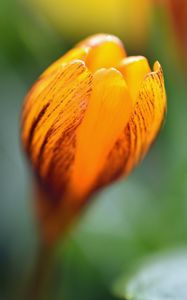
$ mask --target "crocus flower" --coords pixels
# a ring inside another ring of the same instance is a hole
[[[107,185],[123,175],[127,175],[144,156],[157,135],[163,120],[166,107],[166,99],[162,69],[159,63],[155,63],[152,71],[146,58],[142,56],[134,56],[128,57],[120,40],[115,36],[100,34],[90,37],[83,41],[55,62],[43,73],[27,95],[22,112],[22,141],[40,186],[40,218],[45,238],[50,241],[56,238],[61,231],[65,229],[72,219],[88,201],[91,195],[100,188]]]

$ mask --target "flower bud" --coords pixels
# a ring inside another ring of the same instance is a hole
[[[107,185],[123,175],[127,175],[142,158],[146,153],[156,136],[163,120],[166,107],[166,99],[162,69],[159,63],[155,63],[152,72],[146,58],[141,56],[127,57],[126,53],[120,40],[113,36],[102,34],[91,37],[83,41],[54,63],[45,71],[34,85],[26,97],[22,114],[22,140],[25,151],[31,163],[39,185],[40,218],[44,239],[50,242],[56,239],[67,227],[88,201],[89,197],[98,189]]]

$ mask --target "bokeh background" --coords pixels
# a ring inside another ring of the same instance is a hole
[[[104,32],[118,35],[124,43],[129,55],[140,54],[146,56],[152,65],[157,58],[163,67],[168,101],[168,110],[165,123],[159,136],[145,160],[129,177],[114,184],[96,195],[85,213],[59,248],[56,254],[52,274],[53,274],[47,294],[48,299],[64,299],[69,300],[82,299],[94,300],[117,299],[112,289],[116,279],[127,274],[141,259],[160,250],[170,249],[187,245],[187,45],[187,1],[157,0],[97,0],[93,1],[79,0],[1,0],[0,7],[0,299],[21,299],[21,294],[34,266],[37,249],[37,226],[32,195],[32,181],[30,171],[20,145],[19,134],[20,111],[24,96],[31,85],[45,68],[53,61],[66,52],[73,44],[90,34]]]

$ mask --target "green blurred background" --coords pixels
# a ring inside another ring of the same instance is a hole
[[[0,6],[0,200],[0,299],[21,299],[21,294],[34,266],[37,249],[37,230],[32,193],[32,181],[29,168],[22,152],[19,140],[19,127],[21,106],[26,92],[39,75],[50,63],[63,54],[75,43],[89,34],[104,32],[118,35],[123,41],[129,55],[138,54],[146,56],[152,64],[158,58],[164,70],[166,88],[168,100],[168,111],[165,123],[157,140],[146,158],[130,177],[114,184],[95,196],[84,215],[57,251],[53,268],[53,274],[48,293],[48,299],[64,299],[68,300],[83,299],[96,300],[115,299],[112,290],[113,282],[122,274],[126,274],[142,257],[160,250],[187,244],[187,136],[186,132],[187,108],[187,89],[186,54],[181,47],[170,11],[165,1],[139,1],[135,0],[113,1],[90,1],[30,0],[2,0]]]

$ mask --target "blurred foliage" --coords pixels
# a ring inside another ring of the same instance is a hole
[[[87,1],[83,0],[71,0],[67,1],[63,0],[27,0],[29,7],[41,13],[50,23],[55,28],[60,32],[67,41],[78,41],[88,35],[93,34],[98,31],[102,33],[112,32],[114,34],[127,41],[131,47],[137,47],[140,49],[147,39],[147,35],[149,34],[149,23],[151,18],[153,2],[149,0],[141,0],[141,10],[139,7],[139,0],[102,0],[104,1],[96,0]]]
[[[140,54],[147,56],[151,63],[156,59],[160,61],[164,70],[168,100],[168,112],[163,129],[149,154],[144,161],[130,177],[117,183],[96,195],[77,225],[68,236],[65,242],[60,245],[56,255],[53,272],[53,279],[48,293],[49,299],[64,299],[68,300],[79,299],[114,299],[111,287],[116,278],[121,274],[125,276],[137,263],[141,258],[161,250],[187,243],[187,151],[186,124],[187,102],[186,71],[180,63],[181,59],[178,55],[176,43],[168,15],[161,7],[156,7],[152,16],[147,44]],[[1,37],[0,52],[0,87],[1,91],[0,106],[0,188],[1,192],[0,211],[0,299],[20,299],[20,295],[32,270],[37,250],[37,230],[31,191],[32,185],[29,171],[19,144],[19,116],[24,95],[31,84],[46,66],[67,50],[73,43],[80,39],[78,35],[67,42],[67,38],[48,23],[41,11],[30,9],[22,2],[3,0],[0,5],[0,33]],[[138,54],[137,49],[124,39],[127,50],[131,50],[131,54]]]

